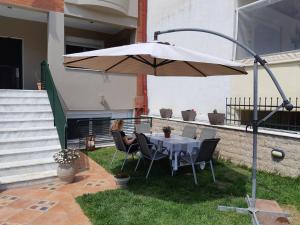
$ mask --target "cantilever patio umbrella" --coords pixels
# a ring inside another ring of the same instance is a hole
[[[243,65],[227,60],[222,59],[172,45],[165,43],[156,41],[149,43],[142,43],[80,53],[65,55],[64,65],[68,67],[91,69],[97,70],[109,73],[119,73],[136,74],[140,73],[147,74],[152,74],[158,76],[198,76],[202,77],[218,75],[232,75],[247,74]],[[176,29],[163,31],[158,31],[154,33],[154,40],[157,40],[157,36],[162,34],[169,33],[187,31],[193,31],[211,34],[228,40],[234,43],[249,53],[254,57],[253,78],[253,94],[254,98],[253,109],[253,119],[252,123],[253,131],[253,149],[252,172],[252,194],[251,198],[247,195],[246,200],[249,208],[243,208],[219,206],[219,210],[225,211],[230,210],[245,213],[251,213],[253,224],[260,225],[256,214],[259,212],[281,216],[287,216],[286,213],[267,211],[260,210],[256,208],[256,181],[257,159],[257,141],[258,127],[280,109],[292,110],[293,106],[286,97],[274,75],[268,66],[267,62],[249,48],[230,37],[217,32],[203,29],[191,28]],[[258,63],[265,69],[275,85],[283,100],[282,104],[264,118],[258,121]]]
[[[112,73],[138,74],[139,73],[156,75],[157,76],[199,76],[203,77],[215,75],[226,75],[247,74],[244,68],[241,64],[200,53],[195,51],[160,42],[151,42],[147,43],[141,43],[105,49],[65,55],[64,65],[69,67],[91,69]]]

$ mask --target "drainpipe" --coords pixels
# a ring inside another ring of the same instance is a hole
[[[143,114],[148,114],[148,106],[147,85],[147,75],[145,74],[138,74],[137,79],[137,95],[135,99],[135,117],[139,117]],[[146,42],[147,40],[147,0],[139,0],[138,3],[138,21],[137,32],[137,36],[136,38],[137,42]]]

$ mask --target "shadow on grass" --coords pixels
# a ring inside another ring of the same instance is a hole
[[[214,167],[216,175],[216,184],[213,180],[209,165],[208,164],[204,170],[197,169],[198,185],[195,185],[191,166],[180,167],[178,171],[172,178],[169,160],[156,161],[153,166],[147,181],[145,178],[146,173],[149,166],[149,160],[145,165],[141,162],[137,172],[133,172],[138,160],[130,158],[125,165],[124,172],[130,174],[131,178],[130,182],[126,191],[130,192],[136,195],[148,196],[162,200],[185,204],[191,204],[200,202],[220,199],[224,200],[224,204],[230,204],[232,198],[246,197],[246,183],[249,182],[249,174],[242,173],[229,167],[225,162],[216,162]],[[89,155],[96,161],[114,174],[119,173],[124,157],[120,152],[118,159],[110,166],[110,160],[113,152],[110,154],[98,152]],[[100,163],[97,155],[101,155]]]

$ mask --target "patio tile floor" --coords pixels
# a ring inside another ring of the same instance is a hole
[[[80,207],[76,202],[75,198],[84,194],[97,192],[117,188],[113,176],[100,166],[89,158],[82,154],[81,159],[77,166],[81,169],[87,168],[89,169],[77,174],[73,183],[69,184],[64,184],[57,180],[49,183],[20,188],[10,189],[0,192],[0,225],[82,225],[87,225],[91,224],[87,217],[85,216]]]

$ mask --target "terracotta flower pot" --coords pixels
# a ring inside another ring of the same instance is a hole
[[[59,164],[57,170],[57,175],[61,181],[65,183],[69,183],[73,182],[75,176],[76,170],[74,165],[73,163],[71,164]]]
[[[166,138],[170,138],[171,132],[164,132],[165,139]]]
[[[41,82],[37,82],[37,90],[42,90],[42,83]]]
[[[215,125],[224,125],[225,115],[224,113],[208,113],[208,116],[210,124]]]
[[[195,121],[196,115],[197,115],[195,111],[193,110],[184,110],[186,111],[181,111],[182,117],[184,121]]]
[[[172,116],[172,109],[166,109],[162,108],[161,110],[160,108],[160,114],[162,118],[171,118]]]

